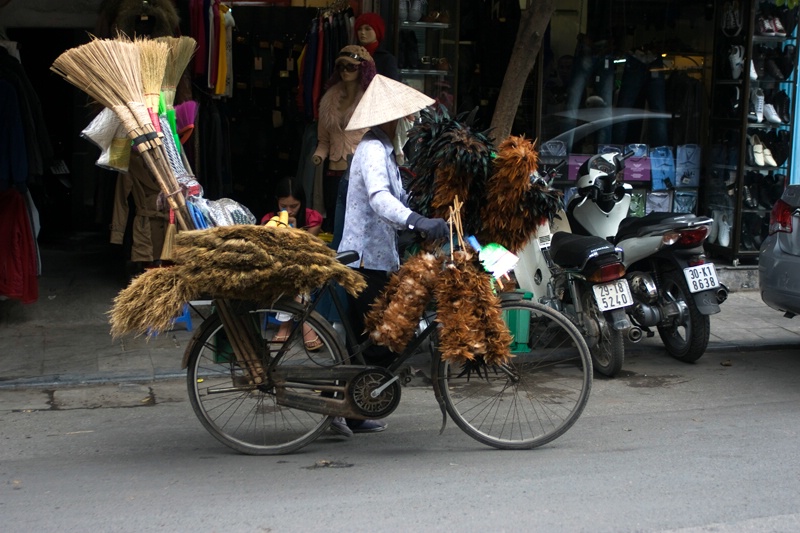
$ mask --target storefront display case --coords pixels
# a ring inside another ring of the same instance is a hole
[[[452,113],[456,112],[457,93],[459,38],[459,2],[455,0],[443,1],[394,0],[395,21],[395,52],[402,81],[430,96],[446,107]]]
[[[775,3],[741,0],[717,3],[715,23],[715,46],[707,159],[709,171],[704,188],[704,214],[715,219],[705,248],[711,257],[723,258],[735,265],[757,261],[760,244],[767,235],[772,206],[779,199],[788,180],[793,160],[791,156],[797,76],[796,33],[797,7],[779,6]]]

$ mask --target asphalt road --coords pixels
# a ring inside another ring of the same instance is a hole
[[[660,354],[630,353],[622,377],[596,380],[587,410],[572,429],[548,446],[524,452],[496,451],[468,438],[451,421],[440,437],[441,415],[430,388],[408,386],[386,432],[345,439],[331,435],[290,456],[254,457],[238,455],[214,440],[194,417],[182,382],[112,385],[74,389],[0,391],[0,518],[2,531],[137,531],[247,532],[324,531],[593,531],[800,531],[800,444],[800,355],[795,351],[706,354],[696,365],[683,364]]]

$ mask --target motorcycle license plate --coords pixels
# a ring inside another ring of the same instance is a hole
[[[632,305],[633,301],[629,285],[626,279],[621,279],[607,283],[593,286],[595,300],[600,311],[609,311],[615,309]]]
[[[694,293],[719,287],[720,283],[713,262],[701,265],[688,267],[683,270],[690,292]]]

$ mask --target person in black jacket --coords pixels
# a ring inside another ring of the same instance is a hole
[[[377,73],[397,81],[401,80],[396,58],[382,45],[385,34],[385,24],[379,13],[369,13],[364,13],[357,17],[354,26],[358,43],[368,51],[374,60]]]

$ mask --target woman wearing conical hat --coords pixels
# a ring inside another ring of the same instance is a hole
[[[349,316],[354,331],[362,335],[360,342],[366,339],[364,328],[364,315],[383,288],[390,274],[399,268],[400,262],[396,231],[407,228],[424,234],[431,239],[442,239],[449,233],[444,219],[430,219],[422,216],[407,207],[407,195],[402,183],[392,141],[400,121],[434,103],[433,99],[406,85],[381,75],[376,74],[355,110],[347,126],[347,130],[369,129],[356,148],[350,169],[343,235],[338,248],[339,252],[353,250],[359,252],[359,260],[349,266],[358,269],[367,281],[367,288],[356,298],[349,298]],[[385,422],[376,420],[359,421],[353,420],[336,420],[332,427],[340,433],[378,431],[385,429]],[[372,346],[363,353],[368,364],[387,365],[395,355],[382,346]]]

